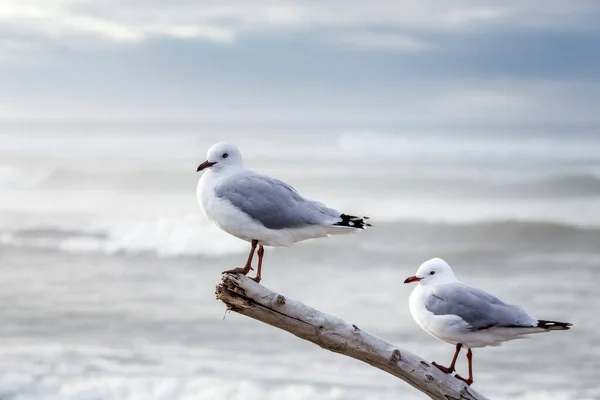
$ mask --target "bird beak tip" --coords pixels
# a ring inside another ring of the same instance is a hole
[[[205,169],[213,166],[217,162],[210,162],[207,160],[198,165],[197,172],[199,172]]]
[[[406,278],[404,282],[405,284],[408,283],[417,282],[421,280],[423,278],[419,278],[415,276],[411,276],[407,278]]]

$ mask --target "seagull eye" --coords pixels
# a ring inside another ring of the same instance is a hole
[[[432,271],[428,274],[430,275],[434,275],[435,273],[435,271]]]
[[[228,153],[223,153],[222,158],[224,158],[224,159],[228,157]]]

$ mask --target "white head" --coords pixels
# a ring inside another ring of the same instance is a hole
[[[442,258],[433,258],[423,263],[417,270],[416,274],[406,279],[404,283],[418,282],[423,285],[439,285],[449,283],[456,282],[457,280],[450,266]]]
[[[225,168],[233,166],[239,167],[243,167],[243,159],[240,151],[234,144],[223,142],[221,142],[211,146],[207,153],[207,159],[198,166],[197,172],[210,168],[216,171],[222,170]]]

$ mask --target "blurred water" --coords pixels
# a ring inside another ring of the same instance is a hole
[[[438,255],[452,263],[459,278],[521,305],[539,318],[573,321],[574,330],[549,334],[474,352],[476,388],[492,398],[552,399],[599,399],[600,337],[596,334],[600,253],[600,136],[587,133],[497,132],[492,135],[471,131],[448,134],[404,129],[400,127],[288,126],[172,123],[166,124],[37,123],[0,125],[0,388],[1,399],[360,399],[424,398],[417,391],[395,378],[351,359],[323,351],[290,335],[233,314],[226,315],[213,294],[222,270],[241,263],[248,245],[219,231],[202,218],[195,199],[196,167],[203,160],[207,148],[216,141],[229,140],[240,144],[247,166],[289,181],[301,192],[350,213],[370,215],[376,227],[357,235],[304,242],[288,249],[267,249],[264,285],[346,319],[428,359],[446,362],[454,349],[420,331],[409,315],[407,302],[411,287],[401,283],[424,260]]]

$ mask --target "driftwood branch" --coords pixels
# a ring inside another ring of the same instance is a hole
[[[283,296],[268,289],[241,275],[225,274],[216,289],[217,298],[225,303],[228,309],[284,330],[302,339],[310,341],[325,349],[351,357],[369,364],[401,379],[433,399],[448,400],[453,399],[476,400],[486,399],[464,383],[450,375],[443,373],[430,363],[397,346],[364,331],[334,316],[323,313],[295,300]]]

